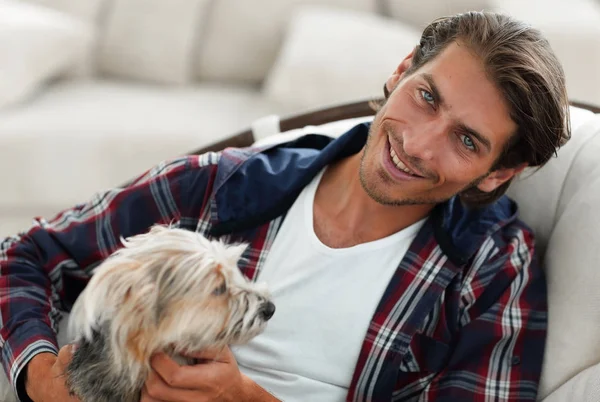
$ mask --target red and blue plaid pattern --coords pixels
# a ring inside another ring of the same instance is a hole
[[[255,149],[231,150],[194,157],[179,158],[159,165],[122,188],[99,194],[87,203],[64,211],[49,222],[39,218],[28,232],[5,240],[0,246],[0,336],[3,366],[15,388],[22,370],[34,355],[41,352],[57,353],[55,331],[60,309],[70,307],[91,276],[93,268],[120,246],[120,238],[144,232],[155,223],[169,224],[227,239],[250,243],[239,266],[250,279],[258,276],[289,205],[300,190],[323,166],[360,148],[365,133],[350,134],[330,143],[320,138],[313,149],[304,150],[302,141],[259,153]],[[451,257],[435,232],[447,219],[448,209],[439,207],[440,219],[430,218],[422,228],[406,254],[381,299],[364,340],[347,399],[354,402],[415,401],[535,401],[540,376],[546,329],[546,291],[544,278],[533,256],[534,245],[530,230],[516,219],[498,215],[483,236],[462,237],[461,241],[476,246],[464,261]]]

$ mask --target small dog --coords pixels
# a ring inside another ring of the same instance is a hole
[[[123,239],[124,246],[105,260],[96,270],[90,281],[73,306],[69,323],[69,334],[77,346],[67,370],[67,386],[83,402],[139,402],[141,390],[150,370],[150,357],[156,352],[166,352],[182,365],[195,363],[181,356],[208,348],[245,343],[263,331],[275,308],[265,287],[248,281],[239,270],[237,263],[246,247],[242,245],[229,246],[219,241],[211,241],[196,232],[154,225],[148,233]]]

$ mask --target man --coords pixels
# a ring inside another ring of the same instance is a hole
[[[208,363],[181,368],[161,353],[152,360],[153,371],[142,392],[142,401],[535,401],[543,356],[546,325],[546,291],[544,277],[536,262],[533,234],[517,217],[517,206],[503,195],[512,179],[527,166],[542,166],[569,137],[568,106],[562,69],[541,33],[504,15],[473,12],[436,20],[425,29],[419,45],[405,58],[385,84],[386,99],[371,124],[358,125],[336,140],[314,135],[262,150],[230,149],[221,153],[177,159],[160,165],[123,188],[111,190],[84,204],[64,212],[49,223],[42,220],[26,234],[5,241],[0,258],[3,365],[23,401],[76,401],[66,393],[62,372],[71,355],[67,346],[58,352],[51,322],[59,299],[68,309],[89,278],[91,268],[119,247],[119,238],[146,231],[154,223],[170,223],[214,237],[250,243],[239,266],[248,277],[269,282],[278,310],[265,332],[248,345],[216,354],[211,350],[202,355]]]

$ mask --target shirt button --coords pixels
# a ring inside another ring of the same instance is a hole
[[[520,362],[520,357],[518,356],[513,356],[511,360],[512,367],[513,366],[519,365],[521,361]]]

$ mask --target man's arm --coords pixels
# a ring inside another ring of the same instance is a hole
[[[493,256],[476,269],[476,273],[464,288],[462,300],[468,305],[464,306],[459,330],[447,365],[424,390],[421,401],[488,401],[501,402],[535,401],[543,362],[547,322],[546,281],[534,257],[533,237],[527,230],[517,230],[515,236],[500,249],[492,250]]]
[[[261,387],[255,382],[248,377],[244,375],[245,389],[246,390],[245,397],[248,399],[243,399],[248,402],[283,402],[278,399]]]
[[[127,186],[102,193],[93,198],[90,202],[62,212],[49,223],[39,219],[28,232],[5,240],[0,247],[0,310],[2,326],[0,333],[2,344],[2,365],[13,387],[18,388],[20,400],[29,400],[24,393],[23,382],[24,369],[34,356],[47,352],[58,354],[56,335],[51,325],[52,317],[57,313],[53,302],[65,299],[64,281],[67,275],[85,285],[90,276],[92,267],[120,247],[120,238],[130,236],[147,231],[154,224],[161,223],[166,224],[176,222],[190,210],[187,201],[192,179],[195,187],[193,191],[202,191],[197,185],[206,181],[197,179],[210,173],[197,169],[199,157],[177,159],[157,166],[131,182]]]

